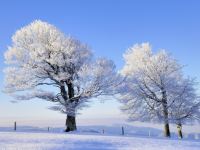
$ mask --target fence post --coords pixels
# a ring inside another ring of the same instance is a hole
[[[122,135],[124,135],[124,127],[122,125]]]
[[[48,133],[50,129],[50,128],[49,126],[48,129]]]
[[[151,135],[151,131],[149,129],[149,138]]]
[[[104,128],[102,131],[103,135],[104,133]]]
[[[16,131],[16,120],[14,123],[14,131]]]

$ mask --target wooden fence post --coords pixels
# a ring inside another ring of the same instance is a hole
[[[122,135],[124,135],[124,127],[122,125]]]
[[[16,131],[16,120],[14,123],[14,131]]]
[[[151,131],[149,129],[149,137],[151,137]]]

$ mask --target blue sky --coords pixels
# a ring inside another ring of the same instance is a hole
[[[153,47],[154,51],[162,48],[173,54],[174,57],[181,63],[187,66],[184,69],[185,74],[195,77],[200,81],[200,70],[199,72],[200,60],[200,1],[196,0],[121,0],[41,0],[2,0],[0,4],[0,67],[1,71],[0,76],[0,88],[3,89],[3,80],[4,76],[3,71],[5,67],[3,55],[8,45],[11,45],[11,37],[15,31],[37,19],[49,22],[54,25],[66,34],[71,35],[80,40],[88,44],[92,49],[96,56],[101,56],[111,58],[116,64],[118,70],[123,66],[123,60],[122,55],[126,49],[136,43],[150,42]],[[65,117],[58,113],[45,109],[52,104],[46,102],[38,101],[32,101],[22,102],[15,104],[9,102],[13,99],[0,91],[0,118],[15,118],[19,117],[28,118],[32,117],[39,118],[60,118]],[[118,117],[121,111],[118,110],[119,104],[113,100],[103,103],[94,102],[91,107],[82,111],[82,118],[93,117]]]

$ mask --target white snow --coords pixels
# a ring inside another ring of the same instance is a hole
[[[0,132],[0,150],[200,150],[200,140],[181,140],[173,139],[157,138],[139,137],[117,136],[106,135],[96,134],[88,133],[90,134],[84,134],[79,132],[69,133],[54,133],[36,132],[38,133],[32,132]]]

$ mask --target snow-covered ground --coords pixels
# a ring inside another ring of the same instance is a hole
[[[0,150],[200,150],[200,140],[182,140],[172,139],[158,138],[138,137],[134,137],[122,136],[104,135],[92,133],[82,133],[78,132],[65,134],[67,133],[36,132],[0,132]]]
[[[200,130],[198,125],[194,126],[184,126],[183,130],[184,140],[179,140],[177,136],[177,131],[176,126],[170,125],[171,132],[172,138],[170,139],[163,138],[163,125],[152,125],[134,122],[133,124],[128,124],[118,119],[116,122],[110,119],[106,120],[107,121],[98,119],[91,122],[89,120],[78,122],[78,131],[70,133],[63,133],[64,126],[63,126],[63,120],[59,121],[47,121],[49,122],[38,120],[40,121],[31,120],[27,122],[21,120],[17,120],[17,131],[13,131],[13,127],[14,123],[12,120],[8,121],[2,119],[0,123],[0,150],[180,150],[200,150]],[[123,125],[125,132],[125,136],[121,136],[121,129]],[[47,131],[48,126],[50,131]],[[104,134],[102,133],[104,130]]]

